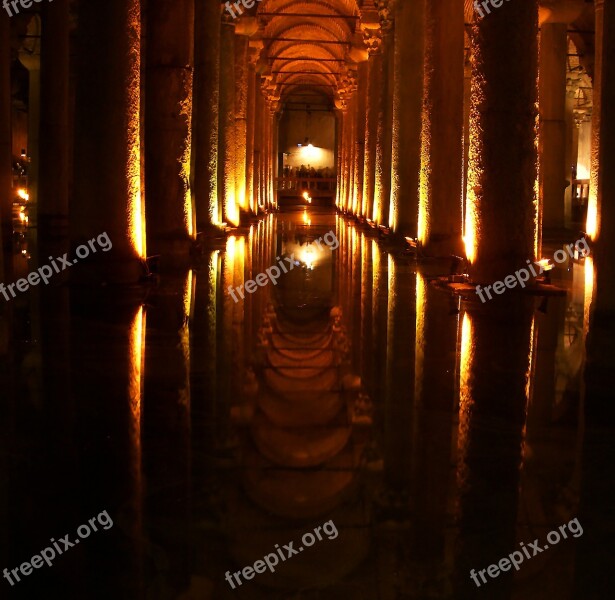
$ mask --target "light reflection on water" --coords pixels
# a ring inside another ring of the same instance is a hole
[[[582,344],[570,344],[568,335],[577,327],[586,337],[594,277],[591,258],[559,275],[572,293],[564,299],[508,301],[507,312],[497,305],[461,302],[430,286],[429,278],[449,269],[438,263],[417,266],[410,257],[384,249],[377,238],[336,216],[310,211],[307,219],[303,212],[271,216],[228,239],[222,250],[210,250],[200,267],[177,278],[165,278],[128,322],[88,315],[70,356],[76,370],[80,368],[80,344],[97,344],[105,335],[118,360],[100,357],[100,366],[117,369],[123,355],[128,371],[98,381],[91,367],[79,380],[77,416],[90,440],[84,460],[124,451],[113,440],[129,427],[129,483],[108,470],[83,470],[72,485],[75,494],[98,476],[99,502],[115,510],[119,521],[133,523],[125,531],[138,540],[139,570],[118,565],[109,572],[108,590],[118,589],[121,581],[139,579],[169,590],[170,598],[191,593],[215,600],[229,596],[224,574],[253,563],[273,548],[332,518],[341,533],[335,541],[322,542],[270,573],[243,584],[244,598],[282,598],[285,590],[327,588],[329,596],[359,598],[464,597],[467,585],[458,582],[469,560],[473,569],[497,561],[516,540],[534,539],[527,528],[559,525],[574,506],[561,507],[557,491],[574,483]],[[229,293],[294,252],[302,264],[235,303]],[[570,583],[546,563],[540,563],[541,577],[565,591]],[[313,241],[333,229],[341,243],[338,250],[318,249]],[[107,418],[97,422],[91,388],[97,398],[106,397]],[[122,393],[131,407],[128,424],[121,415]],[[564,549],[559,564],[572,564],[572,551]],[[500,585],[514,595],[513,581],[502,578]],[[14,505],[13,514],[24,519],[29,512]],[[545,464],[558,475],[543,476]],[[32,452],[46,450],[44,440]]]

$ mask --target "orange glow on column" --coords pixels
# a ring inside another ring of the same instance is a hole
[[[597,194],[595,188],[590,187],[586,224],[586,232],[592,241],[596,240],[599,234],[598,217],[598,203]]]
[[[126,83],[130,102],[130,107],[128,111],[127,136],[128,149],[127,182],[129,235],[133,248],[139,257],[146,258],[145,212],[141,178],[141,129],[140,125],[141,111],[141,103],[140,90],[141,84],[140,73],[141,69],[140,52],[141,27],[140,18],[140,3],[134,2],[130,10],[130,24],[128,33],[131,37],[132,43],[132,51],[129,56],[130,66]]]
[[[584,268],[585,270],[584,292],[583,321],[583,327],[584,335],[587,336],[589,329],[591,304],[593,300],[595,280],[593,257],[589,256],[585,260]]]
[[[184,215],[186,230],[190,238],[194,239],[196,230],[196,216],[193,206],[192,195],[190,187],[191,167],[192,122],[192,99],[189,93],[181,104],[180,114],[184,116],[188,125],[183,155],[180,161],[181,171],[181,176],[184,187]],[[187,80],[185,83],[187,93],[193,88],[192,75],[189,71],[186,75]]]

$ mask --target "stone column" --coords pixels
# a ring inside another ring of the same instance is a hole
[[[365,150],[363,194],[361,215],[366,218],[373,219],[375,177],[376,146],[378,122],[378,102],[382,70],[382,60],[381,47],[382,39],[378,29],[367,29],[364,34],[369,53],[368,68],[368,80],[365,135]]]
[[[53,5],[46,4],[42,5],[41,98],[40,133],[40,154],[42,158],[39,173],[38,225],[40,254],[43,259],[50,255],[62,255],[66,250],[62,249],[68,240],[68,202],[70,167],[70,150],[71,130],[69,116],[70,97],[69,92],[69,0],[56,0]]]
[[[247,112],[246,111],[247,130],[246,153],[246,202],[252,214],[256,215],[258,212],[258,205],[256,197],[255,178],[255,138],[256,122],[257,118],[256,113],[256,81],[255,66],[260,54],[260,48],[256,47],[249,47],[248,79]]]
[[[260,75],[256,78],[255,89],[255,123],[254,146],[254,192],[256,196],[255,203],[259,212],[264,208],[264,200],[262,184],[263,136],[263,108],[264,100],[261,91],[261,80]]]
[[[195,24],[193,116],[192,127],[192,158],[191,179],[192,195],[198,231],[205,230],[222,221],[221,206],[218,200],[218,145],[220,82],[219,78],[220,64],[220,6],[213,2],[195,2]]]
[[[236,34],[235,39],[235,102],[233,111],[235,119],[235,191],[237,204],[243,212],[248,208],[246,197],[246,170],[247,148],[247,116],[248,94],[248,40],[246,36]]]
[[[392,141],[393,87],[395,53],[394,52],[394,12],[388,0],[378,0],[380,23],[380,29],[382,33],[382,63],[381,84],[378,91],[378,107],[374,196],[374,220],[377,224],[388,226],[389,222],[390,195],[391,189]]]
[[[423,110],[423,139],[419,218],[419,238],[427,253],[436,255],[461,254],[463,248],[462,237],[463,124],[464,44],[464,0],[443,0],[439,2],[426,2],[425,56]]]
[[[567,27],[566,23],[543,23],[540,32],[539,71],[539,108],[540,112],[539,169],[540,196],[542,205],[542,219],[543,229],[563,228],[565,224],[565,207],[564,202],[566,171],[565,159],[566,147],[566,128],[565,115],[566,93]]]
[[[239,213],[236,196],[235,173],[235,102],[235,44],[234,40],[235,28],[231,15],[226,12],[222,16],[220,54],[224,61],[224,65],[220,69],[219,145],[219,157],[218,182],[223,209],[223,221],[234,226],[239,225]]]
[[[190,0],[179,0],[171,4],[163,0],[148,0],[147,18],[145,132],[145,165],[147,200],[146,207],[148,239],[152,254],[161,254],[164,261],[169,253],[175,257],[187,257],[190,240],[194,235],[194,226],[191,193],[189,188],[191,153],[192,97],[194,43],[194,2]]]
[[[605,73],[609,73],[611,69],[611,64],[605,60],[605,48],[610,42],[607,36],[611,33],[608,28],[613,25],[605,20],[613,6],[607,6],[606,0],[596,0],[594,4],[595,14],[595,56],[592,100],[593,98],[591,167],[590,190],[586,230],[593,240],[598,240],[600,236],[604,218],[603,214],[604,206],[602,199],[603,194],[609,192],[605,187],[605,182],[609,181],[610,169],[601,170],[601,164],[608,156],[604,149],[610,145],[610,140],[603,140],[602,136],[611,133],[601,122],[607,113],[602,110],[603,101],[612,100],[611,87],[613,83],[605,79]]]
[[[358,67],[358,89],[356,99],[356,134],[354,142],[355,146],[354,161],[354,172],[355,188],[353,192],[353,214],[357,216],[361,214],[363,191],[365,156],[366,115],[367,85],[367,62],[361,62]]]
[[[88,259],[88,268],[79,271],[71,268],[70,277],[95,278],[97,273],[103,278],[115,282],[134,282],[142,273],[140,259],[146,256],[144,213],[141,179],[141,20],[140,3],[136,0],[109,0],[101,4],[84,2],[77,7],[77,41],[74,55],[76,66],[76,92],[74,158],[74,186],[70,204],[70,236],[73,244],[81,244],[106,231],[114,246],[110,252],[91,255]],[[98,273],[94,268],[94,263],[100,266]]]
[[[0,56],[6,57],[0,60],[0,243],[0,281],[12,281],[12,259],[13,249],[12,238],[12,144],[11,121],[11,88],[10,65],[11,48],[10,43],[10,23],[8,15],[3,10],[0,16]]]
[[[412,237],[417,236],[419,174],[420,176],[423,82],[424,24],[425,0],[417,0],[411,3],[402,1],[396,4],[396,15],[394,71],[392,139],[391,200],[389,223],[393,232]],[[410,64],[414,65],[413,72],[409,75],[407,67]]]
[[[465,234],[467,255],[471,265],[471,275],[476,282],[491,283],[513,273],[538,253],[536,238],[537,229],[536,190],[537,168],[536,133],[537,69],[537,0],[507,3],[472,24],[472,89],[466,227]]]

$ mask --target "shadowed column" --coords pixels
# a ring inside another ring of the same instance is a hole
[[[193,203],[196,214],[197,230],[202,231],[222,221],[221,206],[218,200],[218,143],[220,46],[220,8],[216,3],[199,1],[195,5],[194,91],[193,100],[192,145],[192,166],[191,170]]]
[[[427,253],[437,255],[460,254],[462,250],[462,207],[463,147],[464,19],[463,0],[441,0],[441,2],[426,2],[425,56],[423,110],[423,140],[421,174],[421,198],[419,210],[419,238]]]
[[[144,214],[141,175],[141,89],[140,60],[141,22],[140,3],[136,0],[110,0],[102,4],[79,3],[77,18],[75,139],[74,154],[74,187],[70,202],[70,236],[73,244],[82,243],[106,231],[113,244],[113,251],[88,257],[88,267],[81,270],[71,269],[71,278],[93,281],[135,282],[141,273],[140,257],[146,257]]]
[[[145,140],[145,164],[147,199],[146,210],[149,242],[152,254],[162,254],[163,264],[171,259],[164,255],[171,254],[174,262],[188,257],[190,239],[194,236],[193,211],[189,187],[190,169],[194,34],[194,3],[190,0],[180,0],[171,4],[161,0],[148,0],[147,23],[146,65]]]
[[[471,25],[472,78],[467,207],[465,236],[467,256],[471,264],[471,275],[476,282],[492,282],[513,273],[538,253],[536,238],[537,226],[537,197],[536,105],[537,99],[537,1],[530,0],[526,2],[509,2],[484,17],[477,20]]]

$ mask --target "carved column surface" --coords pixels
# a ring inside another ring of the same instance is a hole
[[[537,76],[537,1],[509,2],[473,24],[471,33],[472,55],[472,95],[466,229],[466,247],[473,279],[481,283],[491,283],[513,273],[537,254],[537,211],[536,190],[537,168],[536,128]]]
[[[224,58],[224,67],[220,67],[219,159],[218,178],[219,191],[223,208],[224,222],[234,225],[239,225],[239,213],[236,196],[235,175],[235,72],[235,26],[230,15],[223,13],[221,28],[220,56]]]
[[[424,81],[422,170],[421,175],[421,203],[419,217],[419,238],[428,253],[437,255],[462,253],[462,228],[463,130],[464,36],[464,8],[462,0],[441,0],[441,2],[426,2],[425,60]]]
[[[89,256],[87,269],[72,268],[70,278],[96,279],[98,274],[110,281],[133,282],[141,276],[140,258],[146,256],[141,170],[141,12],[138,0],[108,0],[102,4],[83,2],[78,5],[75,58],[76,84],[74,154],[74,186],[70,201],[70,236],[73,244],[81,244],[106,231],[113,244],[112,251]],[[100,272],[94,268],[95,264],[100,266]]]
[[[417,235],[419,176],[420,172],[423,84],[424,22],[425,0],[417,0],[411,3],[405,2],[397,2],[395,42],[392,139],[391,191],[390,225],[393,231],[413,238]],[[414,65],[413,74],[408,73],[408,64]]]
[[[191,170],[193,202],[199,231],[206,229],[222,221],[221,204],[218,200],[218,161],[220,82],[219,78],[220,66],[220,7],[213,2],[195,2],[195,61],[192,136],[193,149]]]
[[[194,234],[194,228],[190,184],[191,141],[194,44],[194,3],[190,0],[179,0],[171,6],[164,0],[149,0],[147,15],[148,39],[146,50],[145,155],[145,165],[147,197],[146,208],[148,235],[152,253],[162,255],[164,261],[168,254],[187,258],[189,240]]]
[[[353,141],[355,145],[354,163],[355,177],[355,186],[353,200],[353,214],[360,215],[362,206],[365,157],[366,106],[367,94],[367,62],[363,62],[358,66],[356,114],[356,135]]]
[[[381,83],[379,87],[377,100],[378,104],[374,192],[374,220],[379,224],[389,226],[389,214],[391,185],[393,90],[394,68],[394,11],[389,6],[390,2],[383,0],[378,1],[380,24],[380,30],[382,34],[382,64]]]
[[[257,117],[256,108],[256,81],[255,66],[260,54],[260,48],[254,47],[249,47],[248,82],[247,109],[246,115],[247,127],[246,156],[246,201],[249,208],[253,214],[257,214],[258,210],[258,204],[256,199],[255,182],[255,160],[254,156],[255,144],[255,134]]]
[[[379,93],[382,77],[382,56],[381,52],[382,38],[378,30],[369,29],[364,32],[365,42],[369,53],[368,70],[368,85],[366,107],[365,148],[364,177],[362,208],[361,213],[365,218],[373,219],[376,155],[376,148],[378,124],[378,103]]]
[[[233,110],[235,117],[235,189],[237,205],[244,210],[248,208],[246,200],[246,168],[247,146],[247,118],[248,96],[248,38],[241,35],[235,35],[235,101]]]

